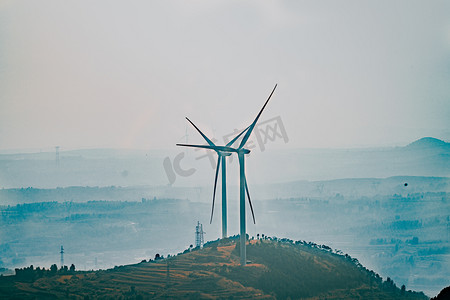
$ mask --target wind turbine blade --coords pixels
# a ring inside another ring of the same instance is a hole
[[[227,153],[237,152],[237,150],[231,147],[223,146],[217,146],[201,145],[183,144],[176,144],[177,146],[192,147],[196,148],[209,149],[217,151],[221,151]]]
[[[251,200],[250,197],[250,196],[249,192],[246,177],[245,179],[245,187],[249,203],[251,210],[252,215],[254,224],[256,224],[255,219],[254,213]]]
[[[202,136],[207,142],[210,146],[215,146],[215,144],[204,134],[202,132],[190,119],[186,117],[186,118],[191,124]]]
[[[235,141],[246,131],[248,130],[250,126],[249,126],[245,129],[234,138],[228,143],[227,142],[226,146],[232,146]]]
[[[215,178],[213,194],[212,210],[211,212],[210,225],[212,222],[214,209],[215,199],[216,188],[218,175],[219,167],[220,167],[221,157],[222,156],[218,155],[218,160],[216,169]]]
[[[190,147],[199,148],[208,149],[217,150],[216,148],[217,146],[201,145],[184,144],[176,144],[177,146]]]
[[[242,149],[249,138],[259,118],[266,106],[274,92],[277,86],[277,83],[266,101],[264,105],[251,125],[250,125],[248,130],[242,140],[238,148],[238,149]]]

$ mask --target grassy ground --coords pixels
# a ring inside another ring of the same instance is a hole
[[[6,299],[169,299],[177,298],[192,299],[338,299],[346,298],[359,299],[428,299],[422,293],[402,291],[391,282],[382,281],[380,277],[360,265],[356,260],[344,255],[339,255],[313,245],[268,240],[250,241],[247,248],[249,262],[246,267],[239,266],[239,248],[235,241],[229,239],[209,243],[206,247],[166,259],[119,267],[103,271],[58,273],[44,276],[30,275],[29,277],[9,276],[0,277],[0,295]]]

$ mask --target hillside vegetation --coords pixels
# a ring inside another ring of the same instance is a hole
[[[249,263],[245,267],[239,266],[239,243],[232,238],[208,243],[203,249],[187,250],[182,254],[164,259],[145,261],[138,264],[117,267],[104,271],[79,272],[67,270],[38,272],[34,269],[18,270],[17,275],[0,277],[0,295],[7,299],[111,299],[181,298],[204,299],[230,299],[234,298],[261,299],[340,299],[344,298],[363,299],[428,299],[424,294],[405,290],[405,287],[399,288],[389,278],[384,281],[375,273],[364,268],[357,260],[345,255],[335,253],[328,247],[300,241],[296,242],[275,239],[253,240],[248,244],[247,250]]]

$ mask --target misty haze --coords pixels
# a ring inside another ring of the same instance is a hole
[[[444,3],[370,1],[362,3],[327,1],[321,4],[310,1],[299,3],[260,1],[238,2],[180,1],[123,3],[103,0],[88,4],[70,0],[63,4],[48,0],[42,3],[6,1],[0,4],[0,218],[0,299],[149,299],[156,298],[209,299],[247,298],[264,299],[427,299],[448,294],[450,262],[450,75],[445,68],[450,62],[450,4]]]

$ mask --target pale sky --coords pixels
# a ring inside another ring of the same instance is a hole
[[[280,116],[289,135],[289,143],[281,146],[292,148],[390,146],[407,144],[421,137],[432,136],[450,142],[450,1],[192,1],[45,1],[13,1],[1,0],[0,5],[0,149],[50,149],[58,144],[63,149],[86,148],[173,148],[185,133],[187,123],[183,117],[188,116],[208,134],[221,136],[248,125],[255,116],[275,84],[279,85],[261,120]],[[199,143],[204,141],[189,127],[189,141]]]

